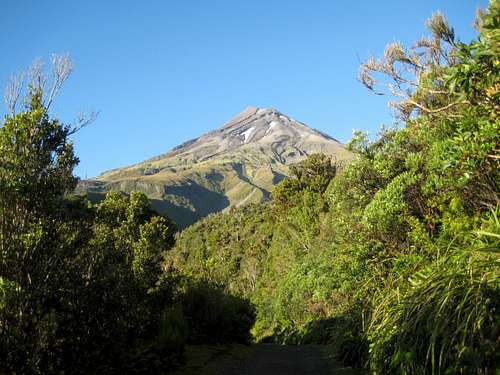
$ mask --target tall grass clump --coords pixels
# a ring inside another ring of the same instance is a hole
[[[410,280],[407,291],[400,294],[399,290],[394,290],[379,301],[379,305],[374,311],[369,329],[370,344],[370,361],[373,372],[379,374],[494,374],[499,360],[498,348],[500,341],[500,227],[497,215],[493,213],[489,222],[493,225],[493,232],[485,231],[476,232],[479,238],[469,248],[458,248],[449,250],[449,255],[441,258],[433,265],[422,271],[415,274]]]

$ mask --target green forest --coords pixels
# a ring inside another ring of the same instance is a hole
[[[0,374],[168,374],[183,365],[184,345],[272,342],[282,344],[332,344],[339,362],[375,374],[496,374],[500,363],[500,118],[500,1],[491,1],[487,9],[476,16],[477,39],[469,43],[460,42],[442,14],[436,12],[426,23],[428,35],[409,48],[391,42],[380,58],[370,56],[360,68],[359,79],[372,92],[392,96],[397,125],[381,128],[377,137],[356,130],[348,147],[357,156],[346,164],[317,153],[291,168],[291,176],[276,184],[268,203],[251,204],[208,216],[179,233],[171,219],[156,213],[143,193],[110,193],[97,204],[73,193],[78,180],[72,173],[78,162],[71,138],[87,121],[67,125],[49,115],[50,104],[69,72],[63,59],[53,61],[57,80],[49,93],[36,66],[22,99],[20,84],[11,87],[13,105],[0,126]]]

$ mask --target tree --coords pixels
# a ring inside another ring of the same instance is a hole
[[[276,208],[282,207],[283,208],[290,207],[300,194],[306,190],[318,194],[322,196],[331,180],[335,177],[339,166],[328,156],[323,154],[312,154],[307,159],[296,165],[290,167],[291,177],[280,182],[273,190],[272,195],[273,202]]]
[[[70,136],[94,120],[97,114],[80,115],[74,124],[63,124],[48,115],[49,108],[61,87],[72,71],[72,66],[69,57],[55,55],[52,60],[52,81],[50,86],[41,61],[36,60],[29,70],[29,80],[24,82],[24,72],[12,78],[6,90],[6,103],[9,111],[0,130],[0,266],[9,269],[7,249],[13,242],[20,242],[16,236],[26,232],[30,225],[34,225],[42,218],[53,218],[57,211],[57,207],[65,193],[74,190],[77,180],[72,174],[78,160],[74,153]],[[22,101],[24,105],[20,113],[15,113],[25,85],[27,86]]]
[[[71,174],[78,161],[73,152],[73,147],[68,138],[76,129],[49,118],[47,111],[55,95],[71,71],[69,59],[56,57],[54,61],[53,70],[54,84],[47,95],[45,90],[46,79],[38,62],[31,66],[27,92],[23,99],[24,107],[20,113],[16,113],[16,105],[22,92],[23,80],[13,78],[6,92],[7,105],[10,111],[0,130],[0,277],[8,280],[24,291],[31,286],[39,275],[35,275],[37,266],[43,253],[43,239],[46,235],[50,221],[54,219],[57,206],[65,193],[76,186],[76,178]],[[22,307],[18,314],[23,315]],[[48,94],[48,101],[44,99]]]
[[[116,193],[94,206],[82,198],[70,197],[78,181],[72,171],[77,162],[70,136],[89,123],[96,115],[80,116],[74,124],[68,125],[50,117],[48,113],[53,100],[72,69],[68,56],[57,56],[53,58],[52,82],[50,86],[39,61],[31,67],[21,111],[16,110],[24,84],[20,78],[12,80],[6,95],[9,111],[0,130],[0,372],[31,373],[54,373],[75,371],[107,373],[139,364],[138,354],[149,351],[160,356],[144,371],[170,363],[170,357],[162,344],[156,341],[161,315],[171,300],[169,278],[160,281],[163,253],[173,245],[175,228],[172,222],[152,211],[147,196],[133,192],[129,198]]]
[[[1,346],[6,345],[0,357],[2,363],[22,372],[32,372],[47,365],[47,352],[55,343],[55,336],[48,334],[58,326],[57,308],[61,308],[58,291],[69,287],[67,270],[72,268],[69,260],[74,258],[75,250],[61,239],[68,225],[64,223],[64,196],[75,188],[77,179],[72,173],[77,162],[70,136],[93,120],[95,116],[79,116],[74,124],[63,124],[56,119],[51,119],[48,113],[50,106],[73,69],[68,56],[53,56],[51,79],[45,74],[41,60],[35,61],[27,74],[22,73],[12,79],[7,88],[5,98],[9,113],[5,118],[0,129],[0,271],[2,307],[0,311],[0,328]],[[77,237],[74,231],[68,238]],[[18,105],[21,100],[22,106],[19,111]]]

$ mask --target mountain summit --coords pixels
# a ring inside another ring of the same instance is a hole
[[[165,213],[175,220],[179,227],[185,227],[207,214],[247,203],[263,201],[268,197],[272,186],[288,175],[289,165],[297,163],[314,153],[322,153],[333,156],[338,160],[351,159],[351,155],[340,142],[289,117],[274,109],[249,107],[218,129],[186,142],[161,155],[134,165],[105,172],[93,180],[81,181],[78,191],[86,191],[91,199],[99,199],[101,195],[109,191],[117,191],[130,192],[136,190],[144,192],[151,200],[155,209],[161,213]]]

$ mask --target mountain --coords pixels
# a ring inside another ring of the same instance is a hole
[[[84,180],[78,185],[77,192],[86,192],[91,200],[99,200],[107,191],[117,191],[130,192],[136,190],[144,192],[151,200],[154,208],[161,213],[166,213],[182,228],[211,213],[252,202],[259,202],[268,198],[273,185],[288,175],[290,165],[299,162],[314,153],[324,153],[332,156],[339,160],[347,160],[352,157],[351,153],[337,140],[281,113],[275,109],[264,109],[249,107],[218,129],[186,142],[161,155],[134,165],[105,172],[93,180]]]

